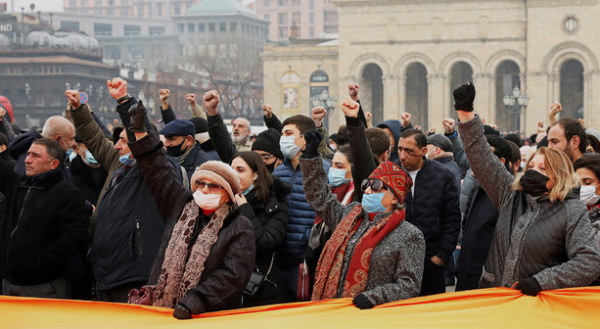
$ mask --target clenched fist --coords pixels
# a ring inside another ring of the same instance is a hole
[[[345,116],[350,117],[357,118],[358,116],[359,108],[359,104],[351,99],[349,98],[345,98],[340,105],[341,110],[342,110],[345,115]]]
[[[402,126],[405,127],[406,127],[411,124],[411,119],[412,115],[410,113],[406,112],[402,112],[400,116]]]
[[[454,106],[456,110],[471,112],[473,111],[473,103],[476,95],[476,91],[474,86],[470,81],[466,84],[464,84],[457,88],[453,90],[453,95],[455,103]]]
[[[263,105],[262,108],[264,115],[267,119],[271,119],[273,114],[272,113],[272,107],[269,105]]]
[[[189,105],[194,106],[196,106],[196,94],[192,93],[187,93],[185,97]]]
[[[203,99],[204,107],[207,112],[207,114],[212,116],[217,114],[219,113],[217,108],[219,101],[219,95],[217,91],[216,90],[213,90],[206,92],[203,97]]]
[[[107,80],[107,86],[109,93],[113,98],[117,100],[127,95],[128,93],[128,86],[127,81],[126,81],[118,77],[111,80]]]
[[[80,92],[76,90],[67,90],[66,92],[65,90],[65,95],[68,100],[68,105],[71,109],[75,110],[79,108],[81,105],[80,96]]]

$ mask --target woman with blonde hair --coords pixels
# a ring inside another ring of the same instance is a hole
[[[590,285],[600,274],[600,245],[589,220],[586,209],[573,190],[578,184],[571,162],[562,151],[544,147],[532,154],[525,167],[525,172],[514,179],[494,155],[484,136],[481,119],[473,113],[473,103],[475,96],[475,88],[470,82],[454,90],[455,108],[460,119],[459,130],[469,162],[474,173],[494,204],[498,207],[499,215],[487,259],[482,272],[479,288],[498,287],[513,287],[525,294],[535,296],[541,291]]]

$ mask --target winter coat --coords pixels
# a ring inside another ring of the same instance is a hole
[[[374,247],[371,257],[367,282],[365,289],[362,293],[375,305],[419,296],[424,266],[423,260],[425,256],[425,243],[423,235],[416,227],[404,220]],[[335,230],[337,224],[351,212],[360,203],[354,202],[346,206],[341,205],[326,183],[327,175],[323,167],[321,157],[307,159],[301,157],[300,162],[304,172],[304,185],[307,198],[317,214],[321,217],[331,230]],[[343,284],[354,249],[362,236],[371,226],[375,225],[383,218],[389,214],[380,214],[370,221],[367,212],[362,210],[363,219],[358,229],[350,239],[345,252],[338,292],[338,298],[343,291]]]
[[[241,305],[241,297],[252,272],[255,262],[255,232],[251,222],[236,209],[227,217],[205,262],[205,267],[197,286],[189,291],[179,302],[185,305],[195,314],[238,307]],[[147,184],[155,199],[160,214],[167,219],[167,226],[148,283],[157,284],[165,257],[165,253],[175,225],[179,219],[186,204],[193,200],[193,193],[175,180],[175,176],[162,149],[162,144],[154,134],[150,134],[141,140],[129,143],[132,153],[136,159]]]
[[[435,255],[447,262],[455,249],[460,229],[461,216],[459,206],[459,189],[457,185],[455,176],[442,164],[436,161],[427,160],[418,172],[414,184],[414,193],[409,193],[405,201],[407,205],[407,220],[419,228],[424,233],[426,244],[426,254],[428,259]]]
[[[294,267],[303,262],[311,230],[316,214],[306,198],[302,181],[303,172],[299,164],[294,170],[290,159],[286,158],[283,163],[274,170],[273,175],[292,186],[291,194],[287,197],[287,203],[289,210],[289,218],[284,240],[278,251],[277,260],[279,266],[287,268]],[[325,170],[329,170],[331,164],[325,160],[322,160]],[[324,182],[327,182],[326,176]]]
[[[77,254],[84,252],[87,245],[87,232],[89,221],[84,198],[74,186],[65,179],[60,168],[29,177],[16,174],[6,162],[0,162],[0,191],[6,196],[0,223],[0,266],[3,278],[15,285],[34,285],[50,282],[66,276],[68,261]]]
[[[547,290],[590,285],[600,274],[600,247],[596,233],[591,226],[585,206],[575,195],[570,195],[563,201],[550,202],[547,195],[534,197],[522,191],[514,191],[511,186],[513,178],[496,156],[492,152],[483,134],[483,124],[477,115],[473,120],[459,124],[459,129],[470,164],[474,174],[494,204],[498,207],[499,215],[487,259],[482,273],[480,287],[510,287],[517,281],[531,277],[535,278],[543,290]]]
[[[202,150],[199,143],[195,142],[192,148],[185,158],[180,164],[186,171],[188,180],[190,180],[195,171],[197,167],[208,161],[215,160],[219,160],[218,158],[214,158],[210,155]]]
[[[101,191],[107,177],[107,172],[101,167],[93,168],[84,163],[80,156],[76,156],[71,162],[70,167],[73,181],[73,185],[75,185],[83,195],[85,199],[95,205],[96,205]]]
[[[474,275],[480,277],[484,265],[486,260],[498,217],[498,209],[481,186],[475,180],[471,192],[467,202],[467,209],[464,216],[462,227],[462,242],[457,269],[457,290],[464,285],[468,285],[470,281],[468,278]]]
[[[452,143],[453,147],[452,152],[454,157],[454,161],[459,167],[462,173],[461,178],[464,178],[466,174],[470,167],[468,160],[464,151],[464,147],[463,146],[462,141],[457,131],[452,132],[454,133],[448,134],[444,134]]]
[[[92,240],[89,257],[95,279],[101,290],[108,290],[131,282],[147,281],[165,228],[165,220],[161,217],[148,187],[137,166],[127,167],[119,162],[119,154],[112,143],[104,135],[92,117],[87,105],[83,105],[80,109],[70,111],[77,131],[83,138],[89,151],[107,172],[107,178],[99,197],[95,215],[95,232]],[[171,161],[173,171],[181,175],[181,168],[175,161]]]
[[[456,181],[456,185],[460,193],[461,185],[461,174],[462,176],[461,170],[457,164],[454,161],[452,156],[448,156],[446,157],[437,157],[432,160],[434,160],[440,163],[450,170],[450,171],[454,176]]]

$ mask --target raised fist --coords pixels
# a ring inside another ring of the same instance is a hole
[[[371,123],[372,119],[372,115],[371,112],[365,112],[365,116],[367,123]]]
[[[470,81],[466,84],[464,84],[454,90],[453,93],[455,104],[454,103],[455,110],[459,110],[469,112],[473,112],[473,103],[476,95],[476,91],[474,86]]]
[[[357,101],[358,99],[359,85],[355,83],[352,83],[348,85],[348,87],[349,95],[352,100]]]
[[[128,130],[135,132],[141,133],[146,132],[146,129],[144,123],[146,115],[146,110],[143,102],[139,99],[138,103],[131,106],[128,112],[132,119],[132,123]]]
[[[444,118],[442,122],[444,128],[444,132],[447,134],[450,134],[454,132],[455,128],[455,120],[451,118]]]
[[[272,107],[269,105],[263,105],[262,108],[264,115],[267,119],[273,118],[272,117]]]
[[[2,107],[0,107],[0,120],[2,120],[6,114],[6,110]]]
[[[219,101],[219,95],[217,91],[216,90],[212,90],[207,92],[203,95],[203,101],[204,107],[208,114],[209,115],[214,115],[218,114],[218,110],[217,108]]]
[[[69,90],[65,91],[65,93],[66,98],[67,96],[68,102],[68,106],[73,109],[78,109],[81,105],[80,96],[80,92],[76,90]]]
[[[311,110],[313,122],[314,121],[318,121],[318,122],[322,121],[327,114],[327,112],[325,108],[323,107],[315,107]]]
[[[558,113],[562,111],[562,107],[561,103],[557,102],[554,103],[550,105],[550,111],[552,115],[556,115]]]
[[[348,98],[345,98],[340,105],[340,107],[343,112],[345,116],[350,117],[354,117],[354,118],[358,117],[359,108],[359,104],[356,102]]]
[[[118,77],[116,78],[111,79],[113,80],[107,80],[107,86],[109,93],[113,98],[117,100],[128,94],[128,86],[127,81],[124,80]]]
[[[185,97],[189,105],[194,106],[196,105],[196,94],[192,93],[187,93]]]
[[[160,89],[159,92],[159,98],[161,102],[167,101],[170,95],[170,90],[166,89]]]
[[[411,119],[412,115],[410,113],[406,112],[402,112],[400,116],[402,126],[405,127],[406,127],[411,123]]]

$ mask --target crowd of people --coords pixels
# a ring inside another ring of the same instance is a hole
[[[144,103],[129,95],[127,81],[117,77],[106,82],[121,122],[110,130],[93,114],[93,104],[83,104],[77,90],[65,91],[68,108],[62,116],[49,117],[41,130],[15,131],[0,108],[0,272],[3,295],[137,303],[172,308],[174,317],[184,320],[205,312],[296,301],[349,298],[360,310],[407,298],[444,293],[450,284],[458,291],[494,287],[512,288],[533,296],[544,290],[594,285],[600,276],[600,133],[574,118],[556,118],[562,109],[560,103],[550,105],[549,128],[540,123],[537,135],[501,134],[497,126],[485,123],[472,106],[477,92],[470,81],[453,91],[458,123],[450,117],[442,121],[443,133],[423,132],[408,112],[373,125],[372,116],[361,107],[358,84],[348,85],[348,97],[339,104],[346,121],[331,137],[322,124],[328,112],[322,107],[312,108],[310,116],[294,115],[281,122],[270,105],[263,106],[266,129],[251,139],[250,122],[236,117],[230,134],[219,110],[219,93],[186,94],[193,118],[177,118],[169,103],[170,90],[160,89],[161,128],[147,115]]]

